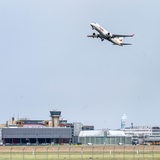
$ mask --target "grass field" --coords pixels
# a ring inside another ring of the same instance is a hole
[[[61,145],[63,146],[11,146],[13,147],[7,146],[1,146],[0,149],[0,160],[93,160],[91,159],[98,160],[160,160],[160,146],[76,146],[70,145],[72,146],[67,146]]]

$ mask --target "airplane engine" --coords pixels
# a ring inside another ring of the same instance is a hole
[[[107,34],[108,37],[112,37],[112,35],[109,31]]]
[[[99,35],[95,33],[93,33],[93,37],[98,38],[99,38]]]

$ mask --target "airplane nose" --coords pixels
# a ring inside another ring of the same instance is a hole
[[[95,26],[94,25],[94,23],[90,23],[91,27]]]
[[[92,30],[95,29],[95,23],[90,23],[90,24],[92,28]]]

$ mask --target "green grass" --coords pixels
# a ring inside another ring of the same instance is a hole
[[[63,145],[65,146],[49,146],[45,147],[39,146],[35,147],[31,146],[31,147],[27,146],[19,147],[14,146],[10,147],[4,146],[0,147],[0,160],[160,160],[160,146],[108,146],[67,146]]]

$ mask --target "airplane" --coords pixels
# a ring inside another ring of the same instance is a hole
[[[123,37],[133,37],[134,35],[135,34],[127,35],[113,34],[109,32],[97,23],[90,23],[91,26],[94,31],[95,29],[98,33],[99,34],[94,33],[91,35],[87,35],[87,37],[98,38],[99,38],[102,40],[100,41],[107,40],[113,43],[113,45],[117,45],[121,46],[126,45],[133,45],[130,43],[123,43]]]

